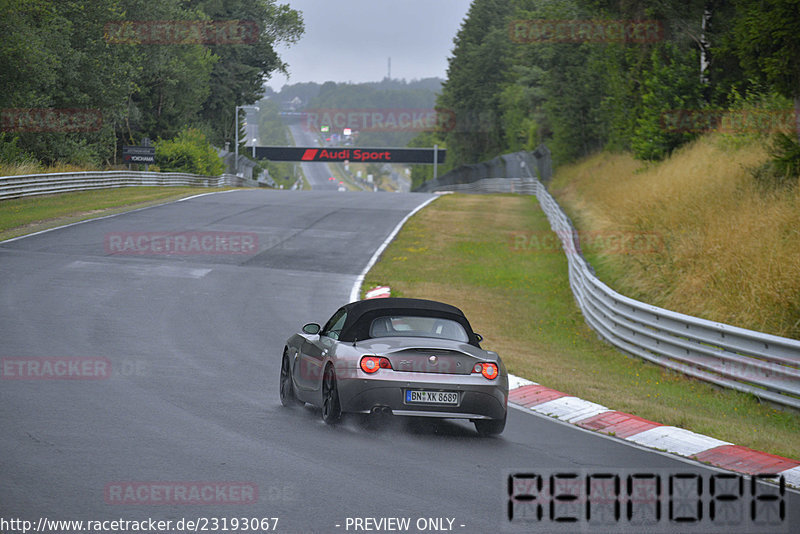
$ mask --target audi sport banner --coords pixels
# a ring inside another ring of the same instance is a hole
[[[276,161],[317,162],[340,162],[367,163],[371,162],[394,163],[411,163],[434,164],[434,148],[404,148],[322,147],[291,147],[269,146],[255,146],[255,157]],[[437,152],[437,163],[444,163],[446,150],[440,148]]]

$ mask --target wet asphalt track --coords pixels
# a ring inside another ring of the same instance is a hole
[[[451,518],[453,532],[493,532],[505,529],[507,470],[561,469],[612,472],[625,467],[660,474],[694,471],[708,478],[712,472],[661,454],[640,449],[550,420],[511,409],[507,430],[497,439],[480,439],[470,423],[414,424],[398,420],[379,430],[365,428],[352,417],[334,429],[323,424],[316,409],[282,409],[278,396],[279,359],[283,341],[306,321],[322,321],[349,297],[352,284],[378,246],[408,212],[429,197],[425,195],[270,191],[251,190],[215,194],[76,225],[0,245],[0,358],[18,361],[28,358],[88,359],[109,363],[112,375],[106,379],[0,381],[0,517],[7,519],[145,519],[279,517],[278,532],[354,532],[347,518],[410,518],[412,527],[421,518]],[[256,253],[169,256],[113,254],[106,250],[109,236],[168,231],[257,233]],[[255,489],[254,502],[242,505],[223,502],[237,495],[224,493],[203,504],[118,504],[108,492],[149,482],[174,488],[203,482]],[[776,530],[789,532],[800,510],[798,494],[786,494],[786,509],[792,516]],[[665,531],[709,532],[714,525],[707,522],[697,531],[680,524]],[[625,531],[606,527],[586,531]],[[736,532],[728,526],[715,531]]]

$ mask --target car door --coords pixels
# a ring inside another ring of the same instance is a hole
[[[315,391],[321,389],[322,378],[325,362],[330,354],[334,351],[340,333],[345,323],[347,315],[346,310],[339,310],[326,324],[318,335],[307,338],[301,349],[298,363],[299,369],[295,374],[298,386],[306,391]]]

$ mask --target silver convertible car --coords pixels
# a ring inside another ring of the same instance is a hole
[[[506,423],[508,391],[507,372],[497,353],[480,349],[481,336],[474,332],[462,311],[451,305],[428,300],[401,298],[385,298],[352,302],[342,307],[322,327],[315,323],[306,324],[301,332],[291,336],[284,347],[280,375],[280,398],[284,407],[306,403],[321,407],[324,421],[334,425],[344,413],[375,414],[470,419],[480,435],[494,435],[502,432]]]

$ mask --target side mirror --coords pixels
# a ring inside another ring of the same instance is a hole
[[[307,334],[314,335],[319,333],[321,329],[320,325],[316,323],[309,323],[305,325],[304,325],[302,329],[303,332]]]
[[[483,336],[477,333],[474,333],[475,336],[478,342],[479,343],[483,341]]]

